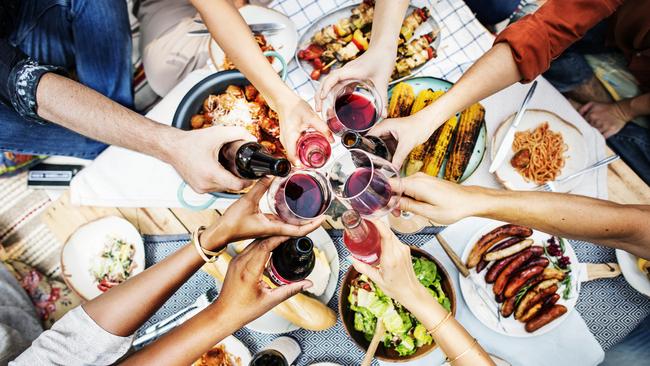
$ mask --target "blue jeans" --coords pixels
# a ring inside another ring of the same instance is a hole
[[[476,14],[476,18],[484,25],[494,25],[506,19],[512,15],[520,4],[521,0],[465,0],[465,2],[472,11]]]
[[[650,130],[642,127],[632,122],[628,122],[623,129],[616,134],[607,139],[608,144],[639,176],[646,184],[650,185]]]
[[[130,109],[133,105],[131,46],[131,34],[126,1],[120,0],[22,0],[19,18],[19,25],[11,37],[11,42],[28,55],[41,63],[60,66],[73,73],[80,82]],[[26,121],[8,107],[0,104],[0,150],[31,154],[48,155],[62,155],[93,158],[106,148],[105,144],[90,139],[52,123],[41,125]]]
[[[650,354],[650,347],[647,346],[650,344],[650,317],[646,317],[644,321],[640,324],[620,343],[605,352],[605,359],[601,366],[640,365],[647,365]]]

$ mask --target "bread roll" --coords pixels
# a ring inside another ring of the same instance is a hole
[[[309,330],[316,331],[328,329],[336,324],[336,315],[334,311],[319,301],[303,294],[297,294],[272,309],[276,314],[302,328]],[[223,252],[214,263],[207,263],[201,268],[206,272],[220,281],[223,282],[230,262],[233,258],[228,254]],[[273,288],[276,287],[265,275],[262,279]]]

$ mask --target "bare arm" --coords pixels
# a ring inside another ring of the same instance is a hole
[[[236,177],[219,165],[216,158],[221,146],[230,141],[253,138],[245,130],[228,127],[219,127],[215,130],[184,131],[157,123],[110,100],[99,93],[77,82],[53,73],[46,73],[40,80],[37,91],[38,116],[88,137],[105,143],[122,147],[149,155],[171,164],[186,181],[196,190],[202,192],[242,189],[250,183]]]
[[[542,192],[519,192],[498,190],[472,186],[464,186],[431,177],[421,173],[402,180],[406,191],[400,203],[401,209],[423,215],[441,224],[450,224],[466,217],[475,216],[489,218],[526,226],[551,234],[572,239],[583,240],[621,249],[645,258],[650,258],[650,227],[647,223],[650,219],[650,205],[625,205],[588,197],[566,194]]]
[[[238,68],[264,96],[270,107],[279,114],[281,135],[280,139],[287,152],[288,158],[295,164],[299,164],[296,152],[296,144],[301,132],[309,128],[313,128],[331,138],[331,134],[325,123],[314,113],[310,106],[297,95],[283,82],[263,55],[256,42],[250,29],[233,4],[227,0],[192,0],[192,4],[196,7],[212,36],[232,61]]]
[[[374,12],[370,44],[368,50],[358,58],[348,63],[343,67],[333,71],[323,80],[315,98],[316,110],[321,110],[322,102],[333,87],[342,80],[357,79],[371,79],[382,96],[385,107],[387,103],[387,93],[389,80],[394,68],[397,49],[397,42],[404,17],[408,8],[409,1],[403,0],[377,0]]]
[[[412,265],[410,248],[399,240],[386,224],[375,221],[376,226],[380,233],[382,240],[381,246],[382,250],[380,262],[381,270],[353,259],[353,265],[359,272],[365,274],[390,297],[402,304],[417,318],[430,333],[436,343],[450,360],[456,360],[453,365],[490,365],[494,364],[487,353],[483,349],[455,318],[448,313],[417,279]]]

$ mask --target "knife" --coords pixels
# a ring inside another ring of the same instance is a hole
[[[534,81],[527,94],[511,125],[505,134],[492,162],[489,168],[489,173],[494,173],[502,163],[511,147],[516,130],[527,108],[529,101],[531,100],[537,85],[537,81]]]
[[[279,23],[257,23],[253,24],[248,24],[248,25],[252,32],[256,33],[271,32],[276,32],[285,29],[286,25]],[[208,34],[207,28],[202,30],[190,31],[189,34]],[[197,19],[193,21],[199,24],[203,24],[203,22]]]

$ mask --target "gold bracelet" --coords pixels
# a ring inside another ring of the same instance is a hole
[[[445,322],[451,317],[452,313],[450,312],[448,312],[444,319],[436,325],[433,329],[429,330],[429,334],[432,335],[434,335]]]
[[[474,340],[471,346],[467,348],[467,349],[457,356],[452,360],[450,360],[447,356],[446,361],[450,364],[454,364],[452,363],[458,360],[462,357],[469,353],[478,343],[476,338],[474,338]]]
[[[199,237],[206,229],[203,225],[193,232],[191,240],[193,243],[198,253],[201,257],[206,263],[212,263],[216,261],[217,257],[227,249],[227,246],[217,252],[212,251],[204,248],[200,245]],[[208,255],[212,255],[212,258],[208,258],[207,254]]]

